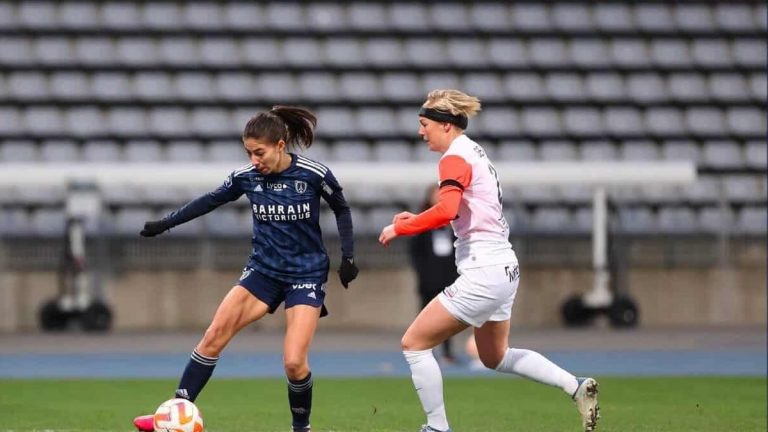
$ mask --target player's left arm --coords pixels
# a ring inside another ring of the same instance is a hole
[[[353,227],[350,207],[347,203],[340,185],[329,169],[321,182],[321,187],[320,194],[328,203],[336,218],[337,226],[341,242],[342,256],[341,264],[338,270],[339,276],[342,284],[346,289],[349,283],[356,278],[358,271],[357,267],[354,261],[354,250]]]
[[[439,165],[440,185],[438,201],[434,206],[415,216],[408,218],[397,218],[393,224],[384,228],[380,237],[380,242],[385,245],[396,236],[417,234],[446,225],[457,217],[460,203],[464,190],[470,185],[472,177],[472,168],[462,157],[455,155],[449,155],[442,158]]]

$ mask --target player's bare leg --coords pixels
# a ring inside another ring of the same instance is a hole
[[[237,332],[249,324],[263,317],[268,311],[268,306],[243,287],[238,285],[230,290],[219,306],[210,325],[193,352],[181,378],[180,383],[175,396],[194,401],[210,377],[214,369],[220,353]],[[154,432],[153,415],[143,415],[135,418],[133,422],[135,427],[142,432]]]
[[[292,429],[296,432],[307,432],[311,430],[309,422],[311,411],[313,382],[308,360],[308,353],[318,324],[321,308],[299,304],[286,309],[286,334],[284,342],[284,351],[283,360],[285,372],[288,379],[288,391],[289,401],[293,418]]]
[[[443,385],[441,372],[438,364],[432,352],[432,348],[438,345],[448,338],[466,329],[468,325],[461,322],[454,318],[436,297],[425,307],[406,331],[402,339],[401,344],[405,357],[410,367],[414,385],[428,419],[428,424],[423,426],[421,430],[429,432],[436,431],[450,431],[445,411],[443,395]]]
[[[592,379],[578,379],[540,354],[534,351],[509,347],[509,335],[510,323],[508,319],[504,321],[488,321],[481,327],[475,329],[475,339],[480,359],[486,367],[505,373],[512,373],[546,384],[561,388],[565,392],[574,399],[582,418],[582,423],[585,431],[593,431],[600,413],[596,398],[597,390],[597,383]]]

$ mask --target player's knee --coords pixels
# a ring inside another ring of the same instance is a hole
[[[212,324],[206,331],[198,347],[200,354],[208,356],[218,356],[226,345],[229,338],[230,331],[220,326]]]
[[[406,333],[401,339],[401,351],[415,351],[420,350],[419,346],[416,340],[410,336]]]
[[[306,361],[302,358],[294,357],[285,357],[283,364],[286,376],[290,379],[295,380],[301,379],[306,376],[309,371],[308,365]]]
[[[483,365],[487,368],[491,369],[495,369],[501,362],[505,353],[495,353],[497,352],[487,353],[479,352],[479,357]]]

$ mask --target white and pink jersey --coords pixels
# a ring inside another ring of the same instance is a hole
[[[458,211],[458,216],[451,224],[456,236],[456,263],[458,268],[472,268],[518,261],[508,240],[509,227],[502,212],[501,189],[496,171],[486,154],[483,148],[465,135],[455,138],[441,158],[441,162],[447,158],[461,158],[471,169],[471,176],[464,188]],[[440,182],[445,182],[447,178],[441,178]]]

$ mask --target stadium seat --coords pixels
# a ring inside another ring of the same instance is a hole
[[[451,65],[458,67],[482,67],[487,65],[488,61],[488,56],[486,52],[486,44],[479,38],[461,37],[463,38],[450,38],[446,41],[445,52]],[[465,22],[463,19],[461,22]]]
[[[224,38],[205,38],[200,41],[199,49],[201,62],[206,65],[211,66],[236,66],[242,64],[240,48],[234,39]],[[202,20],[199,25],[204,25]]]
[[[160,143],[156,141],[140,141],[130,140],[125,143],[124,154],[125,157],[128,162],[155,162],[165,160],[164,153]]]
[[[33,40],[20,37],[6,36],[0,38],[0,42],[3,46],[3,50],[0,50],[0,60],[9,64],[28,64],[35,59],[34,51]]]
[[[662,207],[659,211],[657,217],[658,227],[661,232],[669,234],[692,233],[699,231],[698,220],[693,209],[686,207]]]
[[[438,66],[443,65],[448,57],[445,43],[440,39],[407,39],[404,48],[406,58],[409,64],[422,67],[431,66]]]
[[[491,38],[487,44],[487,48],[491,64],[501,67],[505,67],[524,66],[530,63],[527,45],[520,40],[511,38]]]
[[[146,221],[155,219],[157,215],[155,214],[147,208],[133,208],[128,207],[117,210],[113,219],[113,226],[114,234],[135,237],[138,232],[142,229]]]
[[[626,161],[652,161],[660,159],[657,145],[653,142],[644,140],[627,140],[622,142],[619,147],[619,151],[622,159]]]
[[[175,87],[172,83],[171,79],[171,75],[163,72],[139,72],[134,75],[133,82],[133,92],[137,98],[148,100],[165,100],[176,97]]]
[[[736,65],[747,67],[765,67],[767,57],[766,50],[766,41],[758,39],[736,39],[732,42],[730,52],[731,52],[735,61]]]
[[[200,64],[200,60],[198,56],[198,46],[192,39],[184,38],[175,38],[165,37],[159,39],[158,53],[158,57],[157,61],[161,61],[165,64],[171,66],[183,66],[196,65]]]
[[[546,92],[541,76],[533,73],[507,73],[504,77],[504,89],[507,95],[512,99],[531,100],[542,97]]]
[[[364,47],[364,58],[366,63],[375,66],[396,66],[404,64],[407,58],[404,45],[400,40],[392,38],[373,38],[365,42]]]
[[[542,134],[556,134],[561,131],[560,118],[559,114],[555,109],[549,108],[525,108],[521,110],[521,127],[523,132],[530,133],[535,135]]]
[[[646,30],[656,30],[667,31],[676,29],[676,25],[669,5],[664,3],[638,3],[634,5],[634,14],[635,22],[639,29]]]
[[[205,231],[210,234],[216,236],[250,236],[252,233],[252,217],[249,211],[231,207],[222,207],[208,214],[202,219],[204,224]]]
[[[658,226],[656,216],[649,208],[643,207],[631,207],[627,208],[620,208],[618,212],[618,225],[622,232],[637,234],[645,234],[658,232]]]
[[[431,24],[425,4],[405,2],[407,3],[394,2],[389,5],[389,21],[392,28],[399,30],[419,30],[425,27],[430,28]]]
[[[18,133],[22,130],[21,121],[22,116],[18,108],[12,107],[0,107],[0,133],[6,133],[10,134],[14,133]]]
[[[580,147],[580,155],[582,160],[589,161],[609,161],[618,159],[616,146],[611,141],[583,141]]]
[[[270,38],[266,38],[246,37],[241,40],[240,47],[240,56],[246,66],[266,66],[278,64],[279,65],[283,64],[283,49],[278,46],[276,39]]]
[[[569,210],[566,208],[556,207],[552,208],[548,207],[538,207],[533,210],[530,221],[531,223],[530,227],[535,231],[539,232],[556,233],[563,233],[572,231],[573,227],[573,222]]]
[[[686,132],[684,127],[685,123],[682,112],[676,108],[650,108],[645,110],[645,120],[644,129],[651,133],[663,135],[666,134],[681,134]]]
[[[509,5],[501,3],[486,3],[472,3],[469,9],[469,21],[473,28],[491,31],[502,30],[507,30],[510,26]]]
[[[337,141],[330,149],[330,155],[332,160],[349,162],[356,161],[372,161],[372,153],[368,143],[361,141],[345,141]]]
[[[604,110],[604,125],[609,132],[619,134],[638,134],[643,132],[643,119],[640,111],[632,107],[609,107]]]
[[[307,4],[305,12],[308,27],[316,31],[322,31],[348,28],[349,24],[347,18],[346,9],[344,5],[329,3],[315,3],[311,4]]]
[[[317,135],[329,134],[334,135],[346,135],[353,134],[357,131],[353,112],[350,108],[336,107],[321,107],[314,111],[318,120]]]
[[[294,77],[285,73],[262,73],[258,79],[258,88],[261,93],[262,97],[272,100],[289,101],[294,100],[299,98],[299,87]]]
[[[650,51],[644,42],[640,39],[617,39],[610,40],[609,46],[613,63],[620,67],[647,66],[651,61],[651,55]]]
[[[574,161],[578,159],[577,153],[577,149],[573,143],[569,141],[561,140],[554,141],[548,140],[544,140],[539,145],[539,155],[543,161]]]
[[[39,29],[50,28],[55,28],[58,23],[58,16],[55,3],[43,2],[21,2],[17,5],[16,16],[20,25],[27,28]]]
[[[228,2],[220,5],[223,9],[223,16],[225,28],[241,29],[264,28],[266,19],[260,4],[252,2]]]
[[[482,102],[499,101],[505,101],[503,87],[498,75],[494,73],[467,73],[463,78],[463,84],[459,87],[469,94],[478,97]]]
[[[382,74],[381,79],[381,86],[383,97],[390,101],[412,101],[416,95],[421,96],[422,90],[421,82],[417,75],[410,73],[391,72]],[[426,97],[425,93],[422,97]]]
[[[586,3],[555,3],[550,6],[550,14],[555,28],[567,31],[584,31],[591,30],[594,26],[592,16],[591,5]]]
[[[88,140],[83,145],[82,154],[84,162],[97,162],[116,163],[122,161],[122,152],[120,147],[115,141],[101,140]]]
[[[376,140],[372,148],[372,156],[375,161],[384,161],[388,162],[409,161],[413,160],[413,146],[409,143],[405,143],[401,141]]]
[[[390,108],[382,107],[375,107],[367,108],[363,107],[358,109],[356,113],[358,131],[365,135],[377,136],[389,133],[396,122],[394,113]]]
[[[727,198],[730,202],[753,201],[761,199],[765,199],[766,193],[764,186],[760,184],[759,180],[756,176],[748,175],[725,175],[722,180],[723,190]]]
[[[714,18],[719,28],[723,30],[741,30],[753,28],[754,24],[753,16],[753,12],[749,4],[745,3],[720,3],[714,5]]]
[[[588,135],[600,133],[605,130],[605,126],[603,122],[603,117],[600,111],[596,108],[565,108],[562,113],[564,129],[567,133],[575,135]]]
[[[325,44],[325,58],[330,65],[339,66],[354,66],[359,64],[360,60],[363,56],[363,48],[359,40],[352,38],[329,38]]]
[[[302,3],[282,2],[266,3],[263,11],[266,18],[264,23],[269,27],[290,29],[295,30],[302,30],[307,28],[307,22]]]
[[[725,123],[722,112],[719,108],[713,107],[689,107],[685,113],[688,130],[693,133],[699,135],[716,135],[721,134],[725,129]]]
[[[766,235],[766,220],[768,220],[768,213],[765,206],[759,207],[743,207],[738,214],[736,221],[736,230],[741,233],[750,234],[755,234]]]
[[[710,5],[706,4],[676,4],[673,8],[675,21],[678,28],[685,31],[710,31],[715,25]]]
[[[661,147],[662,155],[662,159],[670,161],[691,161],[695,163],[699,163],[701,159],[700,154],[699,147],[695,142],[688,140],[666,140]]]
[[[547,94],[551,99],[559,101],[574,101],[583,100],[587,98],[586,90],[580,75],[572,73],[550,73],[545,76],[545,85]],[[497,90],[497,95],[502,93]]]
[[[378,30],[385,29],[389,27],[388,11],[385,4],[381,3],[374,3],[352,2],[347,5],[347,12],[350,26],[354,29],[359,30]]]
[[[708,206],[701,208],[698,212],[698,225],[703,232],[714,233],[728,232],[732,231],[735,223],[735,215],[730,206]]]
[[[586,76],[585,84],[588,95],[593,99],[598,100],[616,100],[626,98],[626,87],[622,78],[619,74],[611,73],[591,73]]]
[[[175,92],[182,100],[201,101],[209,100],[215,96],[212,78],[210,74],[199,72],[183,72],[175,75],[173,82]]]
[[[693,62],[688,44],[684,40],[652,39],[650,45],[652,60],[658,67],[682,67],[691,65]]]
[[[716,74],[711,74],[709,78],[709,92],[713,98],[722,102],[737,101],[744,101],[750,99],[750,91],[743,75],[739,74],[729,73],[724,74],[720,73]]]
[[[435,89],[457,88],[461,85],[459,76],[455,73],[449,72],[436,72],[434,73],[428,73],[423,75],[421,80],[422,86],[422,95],[419,99],[426,97],[427,93]]]
[[[196,141],[172,141],[165,145],[168,162],[175,163],[202,162],[205,160],[203,147],[201,143]]]
[[[131,94],[131,82],[127,73],[119,72],[97,72],[92,75],[90,93],[98,100],[107,100],[111,101],[130,98]]]
[[[488,133],[496,134],[500,135],[518,133],[520,130],[520,125],[517,113],[515,109],[508,107],[490,107],[483,110],[479,116],[482,130]],[[474,118],[470,123],[469,128],[472,128]]]
[[[40,148],[40,159],[42,162],[53,163],[59,163],[76,162],[81,159],[80,150],[75,142],[70,140],[46,140],[41,143]]]
[[[183,23],[181,7],[177,3],[171,2],[148,2],[143,4],[140,12],[142,24],[150,29],[176,29],[186,27]]]
[[[349,100],[356,100],[369,102],[382,100],[382,88],[375,74],[360,72],[350,73],[342,74],[339,80],[339,87],[342,97]],[[334,96],[338,97],[338,93]]]
[[[188,133],[189,117],[186,109],[179,107],[154,107],[147,111],[149,131],[155,134],[168,136]]]
[[[78,63],[84,65],[110,65],[118,62],[117,58],[117,54],[114,42],[110,38],[104,37],[80,37],[75,41],[74,50],[75,57]]]
[[[184,54],[174,48],[180,46],[183,41],[171,42],[176,40],[163,39],[163,43],[173,43],[173,48],[168,48],[164,46],[162,53],[157,53],[157,46],[154,40],[148,37],[128,38],[122,37],[116,39],[116,48],[117,61],[125,65],[133,66],[154,64],[160,61],[160,59],[168,59],[175,58],[180,62],[185,62],[189,59],[181,57]]]
[[[5,3],[0,3],[0,27],[7,28],[13,28],[17,26],[18,20],[16,14],[15,5],[11,3],[7,3],[3,2]]]
[[[29,133],[58,134],[64,130],[64,124],[62,112],[58,107],[50,106],[30,106],[25,110],[24,117],[24,128]]]
[[[566,66],[569,58],[568,52],[568,48],[563,40],[559,39],[530,39],[528,45],[529,55],[532,64],[541,67],[562,67]]]
[[[585,67],[585,68],[606,66],[609,62],[610,58],[609,48],[604,41],[597,39],[585,39],[587,40],[572,39],[570,45],[570,60],[573,64]]]
[[[513,27],[517,29],[526,30],[547,30],[555,27],[549,17],[548,5],[544,4],[528,3],[513,3],[512,8],[511,15]]]
[[[721,182],[717,177],[711,176],[699,176],[696,181],[692,184],[681,187],[682,194],[685,200],[692,203],[718,203],[723,197],[723,193],[721,189]]]
[[[758,140],[756,141],[749,141],[745,144],[744,159],[745,164],[749,167],[765,169],[768,156],[767,152],[768,147],[765,140]]]
[[[339,92],[337,85],[336,74],[320,72],[318,73],[313,72],[309,72],[300,75],[297,80],[301,94],[301,99],[313,102],[318,101],[324,101],[333,100]]]
[[[686,73],[682,74],[672,74],[669,78],[669,92],[673,99],[683,102],[691,100],[700,100],[707,96],[707,84],[702,74],[694,73]]]
[[[765,112],[757,108],[745,107],[731,107],[727,109],[727,126],[730,131],[736,134],[743,134],[760,135],[764,136],[766,132],[766,117]]]
[[[192,2],[183,4],[182,13],[182,20],[179,20],[184,27],[195,29],[213,29],[224,28],[224,20],[221,8],[219,3],[210,2]]]
[[[730,50],[727,44],[724,40],[707,40],[701,39],[692,41],[692,54],[693,58],[697,64],[703,67],[727,67],[733,64]]]
[[[0,143],[0,162],[4,163],[9,162],[35,162],[38,158],[38,149],[34,142],[26,140],[7,140]]]
[[[216,75],[214,79],[214,91],[216,96],[226,101],[236,101],[240,102],[251,101],[257,98],[261,94],[256,87],[257,85],[252,74],[245,72],[223,72]]]
[[[768,80],[765,73],[760,72],[758,73],[753,73],[750,77],[750,90],[752,97],[752,99],[761,103],[768,98]]]
[[[466,17],[470,14],[471,4],[459,3],[445,3],[441,4],[432,4],[429,9],[428,13],[431,24],[431,28],[443,31],[465,31],[471,28],[472,24]]]
[[[632,29],[634,26],[633,15],[629,5],[620,3],[596,3],[592,5],[593,19],[596,27],[603,30],[619,30]]]
[[[284,40],[282,46],[283,57],[286,63],[291,66],[298,66],[307,67],[321,65],[325,61],[323,48],[320,41],[314,39],[290,37]]]
[[[29,228],[34,235],[45,237],[65,237],[66,218],[64,212],[60,209],[43,208],[35,209],[31,214],[29,220]]]
[[[627,77],[626,81],[627,93],[630,98],[642,102],[651,102],[662,101],[669,98],[670,91],[667,89],[666,84],[660,75],[655,73],[643,73],[641,74],[632,74]]]
[[[538,159],[537,150],[539,148],[529,141],[501,141],[498,146],[496,152],[496,157],[499,162],[521,162],[534,161]]]
[[[743,164],[741,146],[736,142],[728,140],[718,140],[704,142],[702,155],[703,157],[703,164],[708,167],[721,168],[738,168],[745,165]]]
[[[49,85],[51,96],[61,99],[70,99],[89,98],[89,81],[84,74],[76,72],[58,72],[50,74]]]
[[[39,72],[17,72],[9,74],[8,83],[9,94],[17,98],[24,100],[30,100],[43,99],[49,96],[48,87],[49,83],[44,74]]]
[[[5,237],[13,235],[18,236],[28,235],[31,234],[31,230],[29,220],[30,219],[25,210],[21,208],[8,208],[0,207],[0,235]]]

